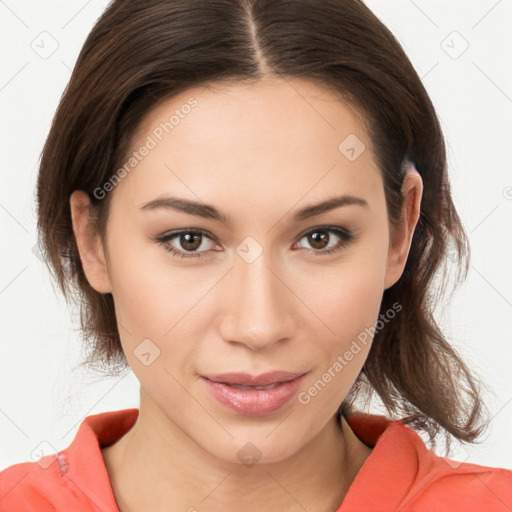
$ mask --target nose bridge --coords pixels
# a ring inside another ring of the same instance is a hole
[[[224,334],[227,341],[242,343],[254,350],[261,349],[292,335],[290,318],[286,307],[292,302],[286,299],[285,295],[290,293],[278,277],[278,272],[273,268],[270,251],[262,251],[253,261],[247,254],[254,256],[255,247],[249,245],[249,251],[236,258],[233,270],[230,274],[229,284],[231,301],[228,307],[226,322],[228,326]]]

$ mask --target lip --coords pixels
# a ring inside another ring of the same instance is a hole
[[[202,380],[205,384],[211,396],[224,406],[239,414],[249,416],[263,416],[273,413],[288,403],[296,393],[306,373],[272,372],[255,377],[245,374],[226,374],[214,376],[215,379],[219,379],[223,382],[216,382],[203,375]],[[275,384],[273,388],[263,389],[247,389],[231,387],[224,379],[232,380],[230,384],[249,385],[266,385]]]
[[[234,384],[254,386],[260,386],[289,381],[298,377],[306,373],[307,372],[292,372],[277,370],[279,371],[273,371],[254,376],[250,374],[240,372],[236,373],[228,373],[213,375],[203,375],[201,376],[211,381],[219,383]]]

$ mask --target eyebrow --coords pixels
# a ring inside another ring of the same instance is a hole
[[[144,211],[151,211],[159,209],[167,209],[221,222],[228,225],[232,224],[232,220],[230,216],[225,214],[212,205],[176,197],[162,197],[150,201],[139,208]],[[343,195],[331,198],[316,204],[310,205],[296,212],[293,217],[294,222],[298,222],[321,214],[343,206],[357,205],[367,208],[370,207],[365,199],[351,195],[345,194]]]

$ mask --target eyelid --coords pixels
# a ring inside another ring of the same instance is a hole
[[[341,232],[348,237],[354,234],[352,231],[347,229],[340,226],[332,225],[318,225],[305,230],[297,236],[297,239],[303,238],[304,236],[316,231],[333,231],[337,233]]]
[[[183,234],[200,234],[204,236],[213,241],[218,242],[217,238],[209,232],[203,229],[199,228],[183,228],[185,229],[170,230],[172,231],[162,233],[162,234],[151,237],[154,241],[160,241],[164,239],[168,240],[176,237]]]

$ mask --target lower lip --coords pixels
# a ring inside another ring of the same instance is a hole
[[[295,395],[305,374],[304,374],[290,381],[284,382],[273,388],[267,389],[241,389],[230,386],[226,384],[214,382],[202,377],[211,395],[215,398],[222,404],[239,414],[250,416],[261,416],[273,413],[279,409]]]

